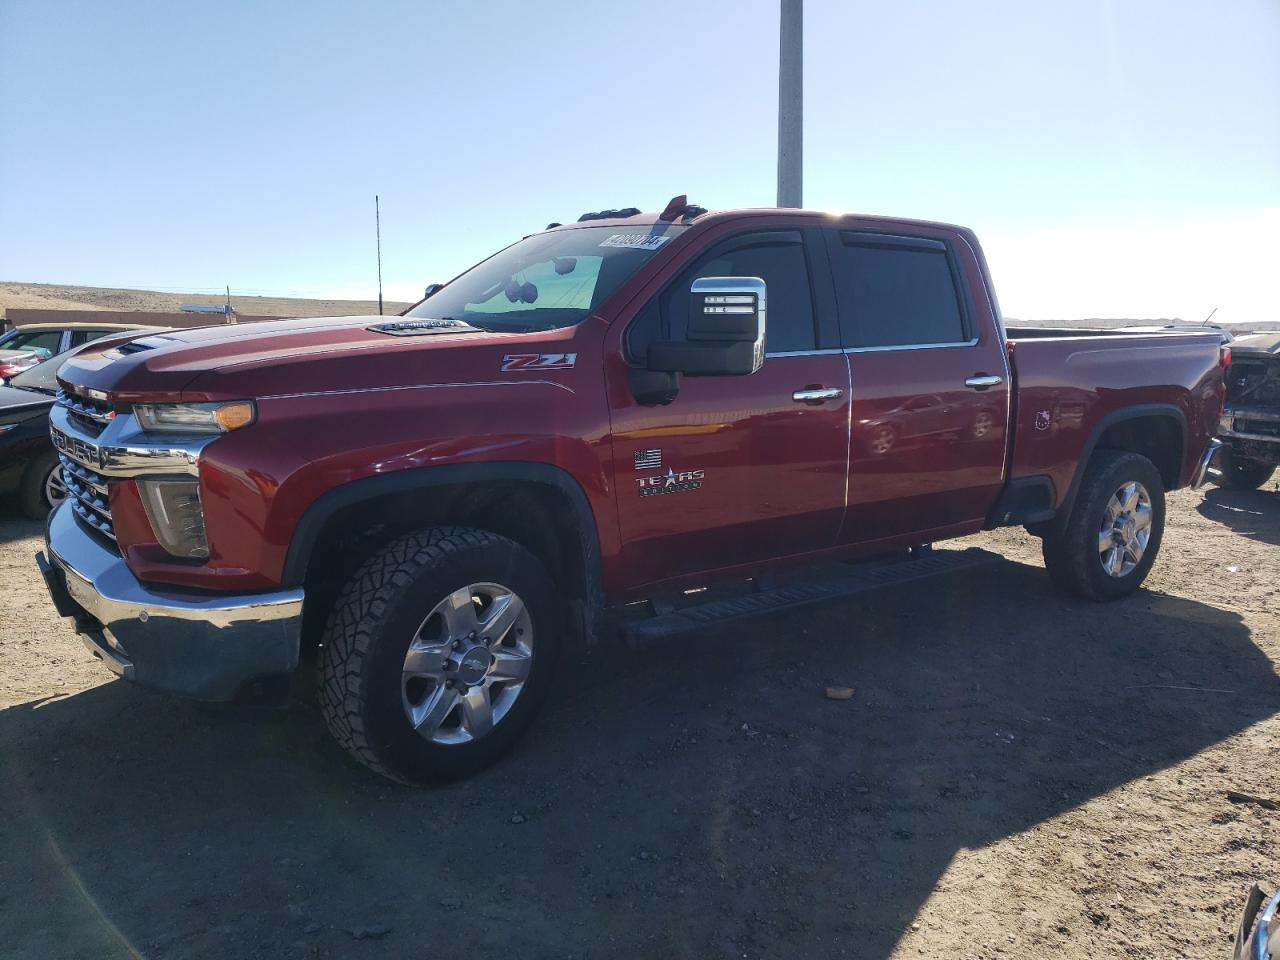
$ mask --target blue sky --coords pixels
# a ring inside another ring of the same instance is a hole
[[[658,210],[676,192],[708,207],[772,204],[775,194],[776,0],[389,3],[237,2],[206,4],[0,0],[0,279],[168,289],[374,296],[373,194],[382,196],[384,275],[388,295],[410,296],[428,281],[443,280],[511,239],[587,210],[628,204]],[[822,209],[898,214],[966,223],[984,239],[1007,314],[1030,317],[1203,315],[1216,304],[1226,319],[1280,319],[1280,7],[1276,0],[1073,0],[921,0],[911,3],[806,1],[805,205]]]

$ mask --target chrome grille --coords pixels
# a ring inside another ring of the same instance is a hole
[[[109,502],[106,478],[59,450],[58,456],[62,466],[63,477],[68,493],[68,501],[76,515],[87,527],[115,542],[115,536]]]
[[[56,396],[56,403],[68,411],[68,416],[72,423],[92,436],[98,436],[116,415],[114,408],[108,404],[72,393],[64,389],[59,389]]]

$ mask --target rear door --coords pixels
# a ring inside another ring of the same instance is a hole
[[[834,304],[826,274],[815,284],[824,242],[819,230],[773,229],[730,236],[700,254],[638,312],[626,330],[625,351],[633,365],[640,365],[651,339],[682,338],[689,307],[689,286],[695,278],[718,276],[762,277],[767,287],[766,358],[760,370],[748,376],[684,377],[675,400],[665,407],[635,404],[627,385],[618,382],[609,392],[617,401],[611,412],[618,513],[628,582],[636,586],[834,546],[844,508],[848,418],[848,365],[834,338]],[[820,350],[819,320],[828,321],[832,341]]]
[[[983,522],[1003,484],[1009,405],[1007,356],[972,251],[945,232],[923,227],[903,233],[878,225],[876,230],[828,229],[826,235],[837,299],[842,342],[850,363],[852,405],[848,507],[840,536],[842,543],[864,543],[912,536],[925,540]]]

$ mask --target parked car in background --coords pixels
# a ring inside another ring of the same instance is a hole
[[[65,498],[66,488],[58,458],[50,440],[49,429],[49,410],[53,406],[58,388],[55,374],[65,361],[88,343],[83,341],[79,347],[37,362],[12,376],[0,389],[0,496],[16,496],[22,512],[35,519],[41,519]],[[118,325],[118,329],[104,332],[119,340],[127,339],[141,329],[137,326]]]
[[[6,382],[10,378],[42,361],[44,358],[38,353],[22,349],[8,350],[0,349],[0,385]]]
[[[62,353],[82,346],[94,340],[113,333],[138,330],[145,325],[103,322],[99,323],[54,323],[26,324],[0,334],[0,351],[19,350],[35,354],[39,360],[45,360]]]
[[[19,373],[0,389],[0,495],[16,495],[22,511],[37,520],[63,500],[66,493],[57,457],[48,436],[48,414],[57,393],[55,374],[62,361],[56,356]]]
[[[1230,344],[1231,361],[1227,371],[1227,397],[1218,434],[1224,445],[1211,478],[1222,486],[1237,489],[1256,489],[1269,480],[1280,463],[1280,333],[1265,333],[1238,337]]]

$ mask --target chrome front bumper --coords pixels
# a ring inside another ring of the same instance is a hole
[[[258,594],[209,594],[176,588],[152,589],[137,580],[119,555],[79,525],[66,502],[50,514],[46,534],[46,551],[36,557],[59,615],[73,618],[86,646],[117,675],[142,685],[208,701],[232,700],[248,682],[289,674],[298,664],[304,591],[300,589]]]

